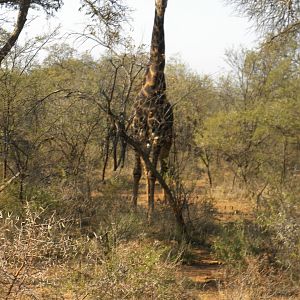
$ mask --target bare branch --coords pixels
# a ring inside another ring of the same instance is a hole
[[[299,27],[300,13],[300,0],[249,0],[224,0],[228,3],[233,5],[237,8],[240,13],[246,16],[251,20],[256,21],[257,28],[261,31],[265,33],[269,33],[270,32],[274,35],[278,36],[282,34],[286,34],[290,33],[294,30],[297,30],[299,33],[300,25]]]

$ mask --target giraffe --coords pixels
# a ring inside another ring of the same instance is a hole
[[[165,50],[164,27],[164,20],[165,10],[167,6],[167,0],[155,0],[155,13],[150,52],[150,60],[145,73],[141,89],[134,104],[134,115],[132,124],[134,137],[148,157],[156,170],[158,162],[160,161],[161,173],[165,174],[167,170],[166,158],[168,158],[170,149],[172,144],[173,130],[173,113],[171,104],[167,101],[166,94],[166,86],[164,70],[165,68]],[[148,212],[148,221],[151,222],[154,209],[155,175],[144,165],[147,184]],[[132,197],[133,207],[137,206],[139,183],[142,173],[142,165],[141,156],[135,150],[135,163],[133,173],[133,188]]]

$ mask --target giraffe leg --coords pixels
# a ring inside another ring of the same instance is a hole
[[[154,208],[154,202],[155,186],[156,178],[152,171],[148,172],[148,178],[149,186],[148,191],[149,189],[148,200],[148,221],[150,225],[152,223]],[[156,169],[159,156],[160,149],[159,147],[155,147],[152,152],[152,158],[151,160],[154,168]]]
[[[137,200],[138,196],[139,184],[141,176],[142,169],[141,166],[141,159],[138,153],[135,153],[135,164],[133,172],[133,186],[132,201],[133,207],[136,208],[137,206]]]
[[[163,177],[165,181],[166,179],[167,174],[168,170],[168,166],[167,163],[164,159],[160,159],[161,174]],[[167,202],[168,198],[167,200],[167,195],[164,189],[163,190],[163,201],[166,202]]]
[[[149,184],[148,193],[149,191],[148,198],[148,221],[150,225],[152,223],[154,208],[154,202],[155,184],[156,179],[155,176],[150,172],[149,171],[148,178],[148,186]]]
[[[149,211],[149,201],[151,192],[150,191],[150,185],[151,187],[150,180],[150,173],[149,169],[145,166],[145,170],[146,186],[146,192],[148,204],[148,213]]]

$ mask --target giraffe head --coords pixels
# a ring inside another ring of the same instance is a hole
[[[167,6],[167,4],[168,0],[155,0],[155,2],[156,10],[159,16],[163,16],[164,13]]]

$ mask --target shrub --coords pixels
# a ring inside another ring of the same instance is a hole
[[[229,300],[234,300],[238,299],[243,300],[254,300],[259,299],[263,300],[272,299],[298,299],[297,293],[299,289],[295,287],[286,273],[279,272],[275,269],[271,267],[262,259],[248,258],[246,267],[242,270],[229,269],[227,272],[227,277],[223,289],[224,299]]]
[[[300,198],[299,188],[296,187],[279,189],[274,189],[265,200],[262,206],[258,219],[258,223],[263,227],[265,231],[269,233],[269,244],[270,252],[272,252],[274,258],[274,262],[279,266],[289,271],[293,276],[299,280],[300,268],[300,207],[299,196]]]
[[[42,217],[43,211],[33,211],[27,206],[25,209],[25,214],[24,219],[11,214],[1,214],[0,223],[0,238],[1,242],[0,251],[0,294],[5,295],[4,299],[13,299],[28,296],[32,296],[36,295],[35,288],[46,285],[46,276],[48,269],[52,267],[54,263],[62,263],[75,255],[76,251],[73,242],[69,237],[66,230],[66,224],[64,220],[59,220],[52,216],[46,219]]]
[[[197,198],[195,202],[190,204],[189,212],[189,216],[192,233],[192,237],[193,241],[198,242],[202,244],[209,243],[210,237],[218,231],[218,226],[216,217],[217,215],[217,210],[213,199],[204,195],[205,197]]]
[[[243,223],[239,222],[234,222],[223,225],[221,228],[219,235],[216,239],[213,244],[213,248],[217,256],[227,263],[233,265],[243,265],[244,261],[249,253],[249,247],[246,235],[245,234],[245,228]]]
[[[96,265],[87,260],[76,271],[84,276],[69,279],[67,291],[72,293],[73,297],[75,298],[86,293],[89,297],[88,299],[121,299],[125,298],[130,299],[183,299],[184,293],[180,284],[176,283],[175,278],[175,272],[176,264],[168,260],[162,260],[167,249],[159,244],[155,245],[145,245],[145,241],[141,242],[131,242],[117,246],[101,264]]]
[[[134,240],[129,240],[130,236],[136,229],[136,219],[134,215],[125,215],[116,222],[107,225],[105,234],[95,234],[93,238],[76,234],[74,223],[58,219],[54,214],[50,217],[44,217],[42,209],[34,211],[30,206],[26,206],[24,219],[11,215],[1,215],[0,222],[0,294],[4,295],[4,299],[63,299],[67,298],[78,299],[184,299],[184,293],[181,283],[176,281],[175,275],[177,260],[171,259],[170,248],[165,246],[158,242],[150,242],[142,238]]]

